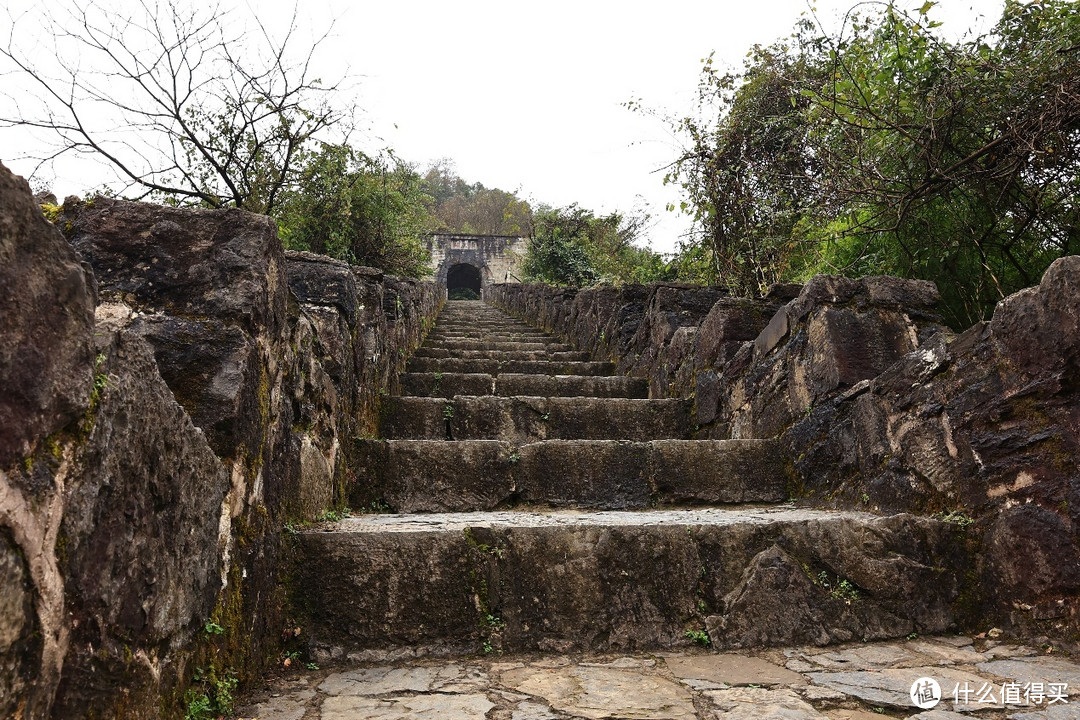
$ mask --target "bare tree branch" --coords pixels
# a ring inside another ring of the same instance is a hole
[[[311,142],[339,129],[346,138],[352,127],[352,107],[334,105],[342,81],[324,85],[312,75],[312,61],[330,29],[296,53],[299,22],[297,8],[280,39],[257,17],[251,32],[220,4],[201,9],[178,0],[140,0],[134,11],[123,15],[92,0],[69,6],[61,21],[46,15],[41,29],[52,44],[53,54],[26,49],[17,42],[29,22],[42,20],[24,15],[13,19],[5,41],[0,44],[0,64],[9,66],[3,74],[37,90],[33,93],[4,89],[0,125],[45,131],[53,145],[39,158],[43,164],[69,153],[92,153],[105,160],[130,187],[138,187],[148,196],[214,207],[235,206],[269,214],[295,177],[297,166]]]

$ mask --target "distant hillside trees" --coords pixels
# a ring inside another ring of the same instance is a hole
[[[517,236],[527,236],[531,233],[532,210],[528,202],[518,197],[515,193],[497,189],[490,189],[478,182],[470,184],[455,174],[452,163],[444,159],[430,167],[424,175],[425,188],[432,200],[431,212],[435,219],[437,231],[456,233]]]

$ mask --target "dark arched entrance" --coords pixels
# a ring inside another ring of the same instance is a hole
[[[447,272],[446,280],[449,299],[479,299],[481,295],[481,275],[480,270],[471,264],[460,263],[450,267]]]

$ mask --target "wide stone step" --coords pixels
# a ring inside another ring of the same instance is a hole
[[[425,341],[424,346],[452,350],[484,350],[507,351],[541,351],[556,352],[571,351],[577,349],[569,344],[549,340],[539,341],[482,340],[474,339],[447,339],[445,340]]]
[[[533,331],[538,331],[537,327],[505,317],[498,319],[491,318],[469,319],[464,318],[460,319],[446,318],[441,316],[436,320],[435,328],[446,328],[454,330],[473,330],[479,328],[500,328],[523,329]]]
[[[442,348],[419,347],[414,354],[413,358],[449,358],[472,359],[490,359],[502,361],[513,360],[546,360],[554,362],[581,362],[590,360],[590,353],[583,351],[563,351],[557,352],[535,351],[518,351],[450,350]]]
[[[467,329],[482,326],[493,326],[522,327],[536,330],[534,326],[506,315],[495,314],[470,317],[466,316],[449,316],[444,313],[439,315],[436,322],[436,327],[450,327]]]
[[[498,439],[521,445],[547,439],[622,439],[640,441],[659,439],[688,439],[693,428],[692,401],[677,399],[628,399],[624,398],[459,396],[452,399],[390,396],[383,399],[383,416],[380,429],[382,437],[390,439],[422,439],[439,440]]]
[[[484,334],[456,335],[433,334],[424,339],[424,346],[452,344],[471,341],[477,341],[491,343],[526,343],[559,344],[563,341],[548,335],[533,335],[521,333],[482,333]]]
[[[456,512],[524,506],[575,507],[605,509],[641,509],[660,505],[780,502],[788,498],[788,472],[776,440],[655,440],[643,442],[620,440],[548,440],[520,446],[497,440],[358,440],[355,450],[368,479],[354,486],[350,500],[355,507],[366,507],[376,500],[399,512]]]
[[[466,341],[501,342],[548,343],[561,343],[561,340],[550,335],[538,334],[500,332],[496,333],[446,334],[431,334],[425,338],[424,344],[429,345],[460,342]]]
[[[484,373],[403,373],[400,377],[401,395],[451,398],[458,395],[488,395],[511,396],[568,397],[572,396],[642,398],[648,398],[648,380],[621,376],[596,376],[512,374],[493,375]]]
[[[543,330],[520,322],[506,322],[496,323],[492,322],[448,323],[437,321],[433,328],[432,332],[469,333],[486,332],[522,332],[538,334],[548,334]]]
[[[869,640],[946,632],[952,627],[963,579],[972,567],[962,530],[941,521],[907,515],[877,517],[863,513],[781,508],[747,508],[633,512],[523,512],[360,516],[298,534],[295,582],[308,616],[302,622],[317,658],[342,658],[347,652],[464,654],[495,651],[634,651],[691,645],[687,633],[707,630],[715,648],[727,648]]]
[[[530,329],[512,329],[508,328],[492,329],[447,330],[436,327],[428,336],[429,338],[442,339],[510,339],[527,338],[554,339],[551,335],[542,331]]]
[[[614,370],[614,363],[590,361],[582,362],[557,362],[546,360],[506,360],[475,358],[468,359],[456,358],[434,358],[413,356],[407,364],[407,372],[422,372],[485,373],[494,375],[502,373],[597,376],[610,375]]]

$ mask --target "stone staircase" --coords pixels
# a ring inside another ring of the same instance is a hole
[[[401,395],[385,398],[381,439],[357,441],[372,473],[352,490],[352,506],[393,510],[357,515],[301,533],[294,589],[307,619],[313,652],[319,661],[505,651],[634,651],[709,642],[716,647],[838,642],[940,632],[954,626],[968,559],[955,526],[924,517],[805,509],[785,502],[793,488],[782,450],[774,440],[695,440],[691,400],[649,399],[645,380],[614,375],[614,368],[481,302],[449,302],[401,378]]]

